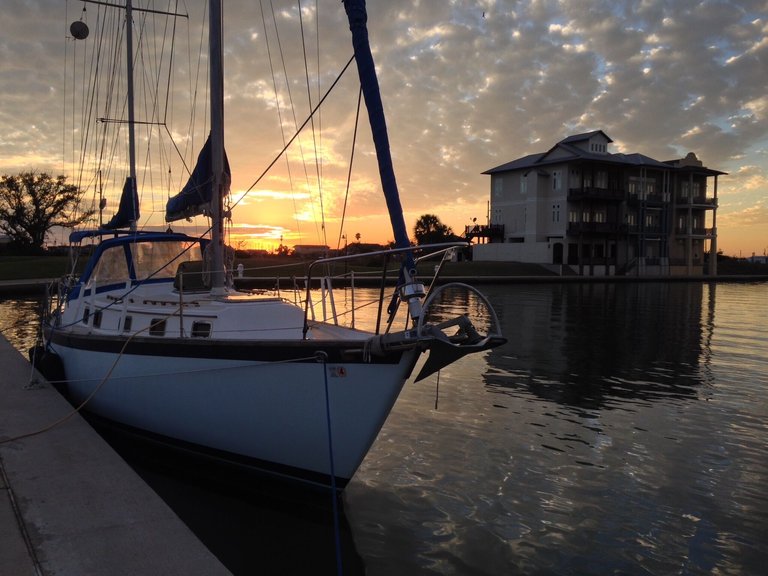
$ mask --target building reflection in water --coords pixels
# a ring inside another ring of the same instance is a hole
[[[599,283],[512,285],[494,290],[490,297],[499,313],[503,332],[510,344],[488,353],[488,369],[484,377],[486,386],[500,390],[524,388],[536,396],[561,403],[587,408],[601,407],[612,400],[629,399],[650,401],[660,397],[697,395],[703,377],[700,362],[707,359],[714,321],[714,287],[697,283]]]

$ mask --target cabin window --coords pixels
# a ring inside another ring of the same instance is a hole
[[[106,250],[100,256],[89,281],[89,285],[104,285],[127,281],[129,275],[124,248],[120,245]]]
[[[124,332],[128,332],[131,330],[132,326],[132,316],[126,316],[123,322],[123,328],[122,328]]]
[[[137,280],[152,279],[163,279],[174,278],[179,264],[191,260],[203,260],[202,252],[198,244],[178,241],[158,241],[154,242],[137,242],[130,245]]]
[[[93,317],[93,327],[95,328],[99,328],[101,327],[102,317],[102,310],[98,310],[94,312]]]
[[[197,321],[192,323],[192,332],[191,334],[193,338],[206,338],[210,337],[211,329],[211,322],[205,322]]]
[[[151,320],[149,332],[150,336],[164,336],[166,329],[166,321],[167,320],[163,319],[156,318]]]
[[[85,307],[83,312],[82,321],[85,324],[87,324],[90,316],[90,309],[87,307]]]

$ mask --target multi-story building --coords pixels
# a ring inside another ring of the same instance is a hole
[[[716,274],[717,233],[716,229],[717,177],[726,173],[704,167],[692,152],[682,159],[661,162],[641,154],[610,153],[609,146],[612,141],[602,130],[567,137],[546,152],[529,155],[486,171],[492,177],[488,224],[467,226],[467,238],[480,240],[473,248],[473,259],[517,261],[553,265],[565,272],[572,271],[582,275],[681,275]]]

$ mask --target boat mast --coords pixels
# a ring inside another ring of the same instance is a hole
[[[132,15],[132,0],[127,0],[125,9],[126,13],[126,47],[128,118],[129,142],[129,178],[132,202],[137,202],[136,168],[134,94],[133,48],[133,43],[132,26],[133,22]],[[135,217],[138,212],[137,207],[134,205],[133,216],[130,222],[130,228],[134,233],[137,229],[137,223]]]
[[[211,241],[212,245],[211,276],[211,292],[215,295],[222,295],[225,291],[224,254],[224,212],[223,201],[224,195],[229,191],[224,188],[229,185],[224,174],[224,119],[223,102],[224,98],[223,87],[222,30],[222,13],[221,0],[209,0],[209,40],[210,76],[211,140],[212,184],[211,213],[212,226]]]

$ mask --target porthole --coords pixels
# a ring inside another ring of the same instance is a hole
[[[192,330],[191,334],[193,338],[206,338],[210,337],[211,329],[211,322],[205,322],[197,321],[192,323]]]
[[[166,319],[156,319],[151,320],[149,332],[150,336],[164,336],[166,328]]]

